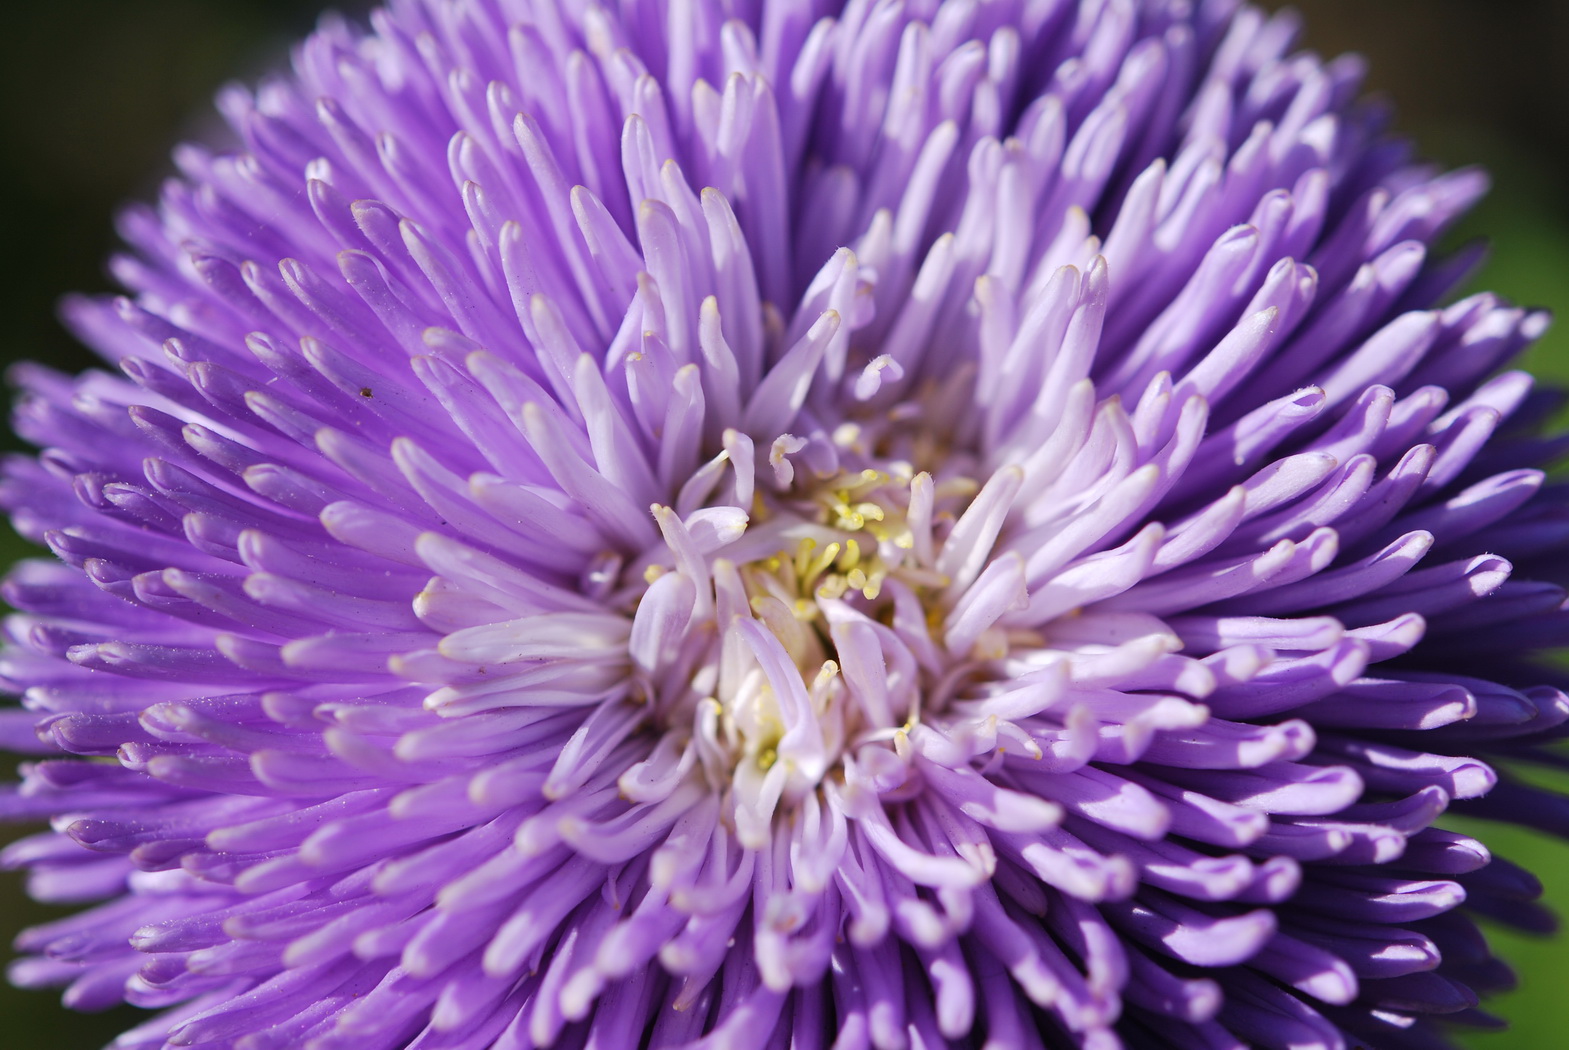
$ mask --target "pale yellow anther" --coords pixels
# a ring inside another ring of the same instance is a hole
[[[861,426],[851,422],[845,422],[836,427],[832,435],[832,440],[839,448],[850,448],[856,445],[861,435]]]
[[[816,547],[816,541],[809,537],[800,541],[793,559],[793,566],[797,580],[809,579],[807,569],[811,562],[812,554]]]
[[[810,560],[800,575],[802,587],[808,587],[837,560],[842,549],[842,545],[836,541],[830,543],[815,557]]]
[[[837,567],[843,572],[853,571],[860,562],[861,552],[859,543],[852,538],[845,541],[843,553],[839,558]]]

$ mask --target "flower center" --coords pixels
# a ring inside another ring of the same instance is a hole
[[[691,753],[713,790],[730,792],[737,831],[744,841],[764,842],[775,809],[792,806],[843,772],[843,764],[869,747],[888,756],[920,720],[940,707],[977,663],[1007,654],[1009,636],[989,618],[963,615],[961,595],[975,579],[974,559],[956,558],[953,537],[964,530],[982,487],[962,473],[936,480],[904,459],[876,459],[858,452],[858,430],[841,433],[828,470],[788,461],[805,447],[781,439],[771,452],[774,485],[751,495],[749,515],[734,505],[702,508],[683,517],[667,506],[653,508],[666,543],[645,556],[642,575],[648,586],[638,599],[630,645],[639,683],[672,756]],[[977,541],[988,550],[1002,518],[998,512]]]

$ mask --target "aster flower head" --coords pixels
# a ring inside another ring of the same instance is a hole
[[[1562,676],[1527,659],[1567,633],[1551,567],[1566,545],[1562,504],[1538,469],[1555,447],[1532,436],[1552,401],[1504,366],[1546,323],[1487,294],[1442,305],[1475,256],[1433,257],[1433,239],[1484,190],[1482,175],[1419,165],[1359,94],[1360,64],[1294,52],[1294,23],[1227,0],[622,0],[395,0],[363,29],[330,19],[295,52],[291,72],[219,98],[237,145],[183,148],[157,206],[124,215],[123,299],[72,301],[67,319],[113,368],[73,378],[25,367],[16,428],[45,451],[7,462],[0,497],[18,527],[57,555],[15,569],[3,675],[23,701],[0,722],[9,746],[37,754],[0,813],[53,822],[3,853],[42,900],[93,903],[78,915],[24,932],[11,976],[89,1010],[123,1000],[160,1011],[116,1046],[425,1050],[632,1048],[1433,1047],[1509,976],[1476,932],[1475,914],[1542,926],[1529,875],[1434,822],[1450,805],[1564,831],[1564,801],[1500,776],[1488,757],[1542,758],[1569,713]]]

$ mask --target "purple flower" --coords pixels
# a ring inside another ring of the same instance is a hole
[[[1480,173],[1435,174],[1358,99],[1360,64],[1292,52],[1293,22],[1226,0],[620,0],[396,0],[363,31],[330,21],[296,51],[292,73],[220,97],[238,147],[183,147],[158,207],[126,213],[121,300],[70,302],[68,320],[119,374],[21,369],[17,430],[45,451],[6,463],[0,502],[59,557],[15,569],[3,673],[23,704],[0,715],[5,743],[41,756],[0,799],[0,815],[53,822],[3,853],[40,899],[93,906],[22,935],[12,978],[90,1010],[123,1000],[162,1011],[115,1046],[336,1050],[636,1050],[640,1048],[1435,1047],[1510,975],[1480,939],[1473,915],[1543,927],[1533,877],[1433,822],[1448,808],[1569,832],[1569,801],[1496,773],[1493,759],[1543,760],[1569,714],[1568,677],[1529,658],[1569,637],[1553,566],[1569,547],[1569,505],[1537,468],[1562,446],[1535,436],[1556,401],[1504,366],[1546,321],[1484,294],[1441,305],[1476,255],[1429,259],[1430,244],[1485,188]]]

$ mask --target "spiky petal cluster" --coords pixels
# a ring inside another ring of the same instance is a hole
[[[1478,750],[1531,756],[1569,714],[1560,680],[1523,657],[1566,636],[1561,590],[1528,574],[1566,549],[1562,498],[1541,494],[1540,398],[1520,373],[1495,374],[1545,323],[1486,294],[1435,308],[1470,258],[1433,262],[1428,245],[1482,190],[1481,176],[1421,168],[1357,95],[1358,64],[1291,53],[1292,23],[1225,0],[623,0],[397,0],[364,32],[329,22],[297,50],[292,74],[220,98],[240,149],[183,148],[158,208],[125,215],[124,299],[70,304],[69,319],[121,374],[24,371],[18,430],[46,451],[7,464],[3,496],[19,528],[59,555],[15,570],[5,675],[24,700],[3,722],[10,744],[42,754],[0,810],[54,824],[7,851],[42,900],[105,902],[22,936],[16,981],[65,985],[68,1005],[167,1008],[117,1046],[328,1050],[730,1047],[1429,1047],[1506,975],[1459,906],[1532,924],[1531,878],[1433,822],[1450,802],[1562,830],[1565,803],[1499,779]]]

